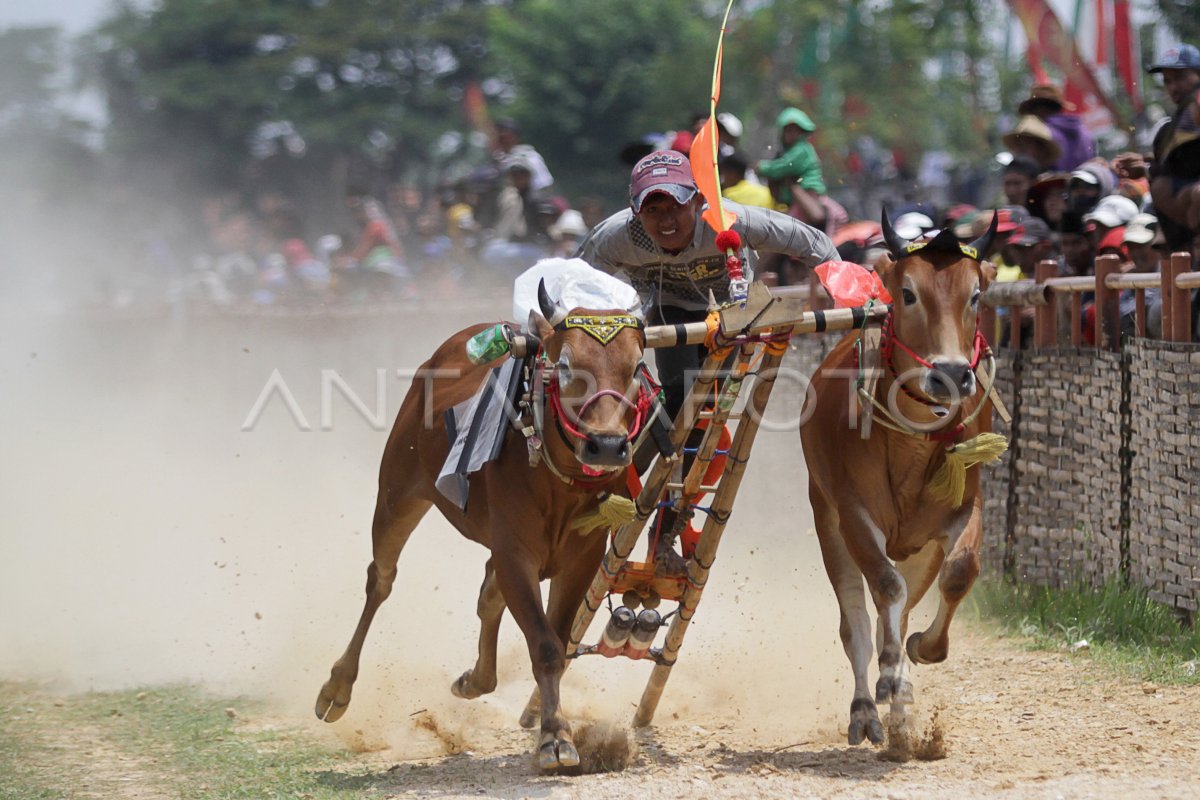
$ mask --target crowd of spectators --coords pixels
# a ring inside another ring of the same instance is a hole
[[[558,192],[551,169],[512,120],[497,120],[489,162],[466,177],[424,191],[410,184],[395,184],[378,196],[357,188],[349,191],[345,204],[354,228],[306,236],[299,212],[286,197],[265,194],[248,210],[235,197],[213,197],[205,206],[204,218],[209,246],[191,273],[189,287],[217,303],[358,302],[392,297],[451,296],[468,286],[503,285],[542,256],[574,254],[587,233],[610,212],[597,198],[581,198],[575,206]],[[1055,84],[1036,84],[1017,109],[1017,121],[1004,136],[994,199],[976,205],[958,202],[950,192],[938,206],[926,201],[892,202],[891,215],[898,234],[912,240],[949,226],[964,240],[978,237],[997,213],[999,233],[987,257],[998,268],[998,281],[1030,279],[1039,260],[1055,259],[1063,276],[1092,274],[1096,256],[1115,252],[1128,271],[1153,272],[1169,252],[1200,253],[1200,107],[1200,50],[1183,44],[1164,53],[1152,67],[1176,108],[1159,126],[1150,152],[1103,157],[1075,109]],[[844,258],[870,265],[883,251],[878,218],[853,220],[830,192],[812,138],[818,126],[801,108],[788,107],[779,112],[768,157],[754,159],[742,145],[743,123],[728,111],[717,115],[719,174],[725,196],[742,203],[781,210],[829,233]],[[649,151],[667,148],[685,153],[708,116],[698,113],[685,126],[626,145],[618,157],[629,167]],[[803,270],[786,258],[757,263],[758,274],[774,273],[782,284],[804,280]],[[1149,332],[1156,335],[1159,321],[1157,292],[1147,293]],[[1132,328],[1133,295],[1122,298],[1123,325]]]
[[[998,233],[985,257],[996,266],[998,281],[1032,280],[1038,261],[1056,260],[1061,277],[1093,275],[1097,256],[1115,254],[1126,272],[1156,272],[1170,253],[1189,253],[1193,269],[1200,269],[1200,50],[1187,44],[1166,51],[1148,71],[1158,76],[1176,108],[1158,124],[1149,153],[1126,152],[1109,159],[1098,156],[1095,142],[1057,85],[1035,84],[1019,107],[1019,119],[1002,139],[1007,149],[996,157],[1003,166],[997,201],[979,206],[953,202],[939,208],[927,203],[901,204],[891,210],[898,235],[913,240],[949,227],[966,242],[983,234],[995,214]],[[882,232],[877,222],[865,219],[829,229],[842,257],[868,265],[884,253]],[[1146,331],[1153,337],[1161,334],[1161,311],[1159,291],[1146,291]],[[1122,333],[1135,330],[1135,295],[1128,289],[1119,296]],[[1093,337],[1091,293],[1085,293],[1082,335],[1089,343]],[[1022,344],[1031,342],[1032,307],[1022,311]],[[1070,315],[1060,314],[1060,342],[1071,340]],[[1193,338],[1200,338],[1196,324],[1200,303],[1193,302]],[[1005,344],[1012,325],[1004,324],[1002,340]]]
[[[607,214],[600,200],[592,197],[580,198],[576,208],[555,190],[553,175],[538,150],[522,142],[516,122],[498,119],[489,160],[464,178],[426,189],[410,183],[397,182],[378,192],[351,186],[346,193],[344,223],[323,223],[319,230],[305,224],[299,202],[276,192],[264,192],[248,203],[236,192],[210,197],[202,204],[202,239],[188,269],[176,272],[171,296],[219,306],[258,306],[345,303],[354,304],[434,296],[449,297],[465,289],[509,284],[514,276],[542,257],[573,254],[587,231]]]

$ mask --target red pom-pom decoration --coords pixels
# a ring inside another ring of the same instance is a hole
[[[737,232],[731,229],[718,232],[715,239],[715,243],[718,249],[723,252],[734,251],[740,250],[742,243],[740,236]]]

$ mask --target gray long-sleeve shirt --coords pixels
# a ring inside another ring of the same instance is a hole
[[[678,254],[668,254],[656,244],[629,208],[611,216],[593,229],[581,245],[577,256],[598,269],[625,277],[645,300],[692,310],[702,310],[707,307],[709,290],[720,301],[728,301],[729,280],[725,268],[725,255],[715,246],[715,232],[697,215],[696,228],[691,244]],[[723,205],[739,217],[732,227],[741,235],[744,246],[754,251],[786,254],[811,267],[839,257],[828,235],[781,212],[725,201]]]

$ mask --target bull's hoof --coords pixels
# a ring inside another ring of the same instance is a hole
[[[915,702],[914,689],[911,681],[905,680],[900,680],[898,686],[893,693],[891,699],[891,703],[894,710],[896,706],[912,705]]]
[[[476,686],[473,681],[473,670],[467,670],[452,684],[451,689],[452,694],[457,697],[468,700],[477,698],[491,690],[485,690]]]
[[[315,706],[315,714],[321,720],[332,723],[340,719],[347,709],[350,701],[352,686],[335,680],[332,678],[324,684],[319,693]]]
[[[848,744],[859,745],[866,736],[873,744],[882,744],[884,737],[884,729],[879,717],[875,703],[865,697],[853,701],[851,708],[851,720],[848,730]]]
[[[911,661],[916,664],[926,664],[940,663],[945,660],[948,654],[947,649],[939,653],[928,653],[922,654],[921,650],[922,634],[921,632],[911,634],[906,642],[905,649]]]
[[[569,739],[560,735],[557,739],[551,734],[547,734],[547,739],[540,745],[538,753],[538,765],[541,770],[546,771],[562,768],[577,767],[580,763],[580,759],[577,749]]]
[[[905,702],[899,699],[904,690],[903,682],[898,675],[893,674],[891,675],[883,675],[877,680],[875,695],[875,703],[880,704],[898,702]],[[908,690],[911,696],[911,684]]]

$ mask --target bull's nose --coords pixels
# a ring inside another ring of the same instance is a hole
[[[630,462],[631,454],[629,443],[625,436],[617,435],[589,434],[583,444],[581,455],[581,461],[589,466],[598,467],[617,467],[626,466]]]
[[[976,386],[975,374],[967,361],[958,359],[945,359],[932,361],[932,368],[927,375],[925,385],[927,393],[935,398],[951,400],[968,397],[974,394]]]

